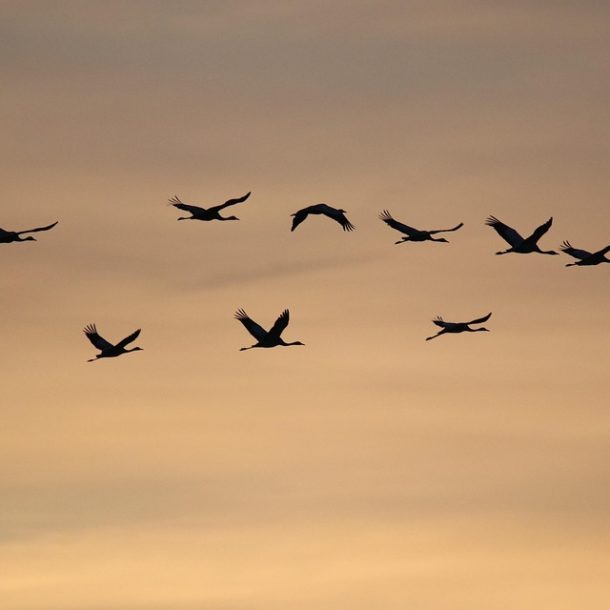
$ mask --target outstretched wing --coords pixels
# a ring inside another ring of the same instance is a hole
[[[416,229],[397,221],[392,217],[388,210],[383,210],[383,212],[379,214],[379,218],[389,226],[394,229],[404,234],[409,235],[414,235],[420,232]]]
[[[486,220],[486,225],[493,227],[503,239],[512,246],[516,246],[523,242],[522,236],[514,229],[503,223],[493,216],[489,216]]]
[[[430,234],[434,234],[446,232],[451,232],[455,231],[459,229],[463,226],[463,223],[459,223],[458,225],[454,227],[449,229],[439,230],[433,230],[427,232]]]
[[[567,254],[575,258],[582,260],[591,256],[590,252],[580,249],[573,248],[568,241],[564,241],[561,246],[561,250]]]
[[[485,322],[491,317],[492,313],[491,312],[485,316],[470,321],[466,323],[468,325],[472,324],[476,324]]]
[[[553,222],[553,218],[551,217],[543,224],[536,228],[532,235],[527,238],[528,241],[532,241],[535,243],[549,230]]]
[[[134,341],[139,335],[142,329],[138,329],[131,334],[123,339],[118,343],[116,347],[120,348],[124,348],[130,343]]]
[[[294,231],[297,227],[300,224],[306,219],[309,213],[308,208],[304,208],[296,212],[293,216],[291,231]]]
[[[238,309],[234,317],[241,322],[252,336],[259,341],[263,340],[267,336],[267,332],[257,323],[251,319],[243,309]]]
[[[438,326],[442,328],[448,328],[450,327],[452,323],[448,322],[446,322],[442,319],[443,318],[439,316],[431,321]]]
[[[56,222],[46,226],[27,230],[26,230],[15,232],[19,235],[27,233],[37,232],[50,230],[51,229],[57,225],[59,221],[56,221]]]
[[[225,203],[209,208],[210,211],[215,211],[213,210],[219,211],[229,206],[237,204],[243,202],[247,200],[251,194],[249,191],[248,193],[241,197],[227,200]]]
[[[114,346],[98,334],[95,324],[90,324],[85,327],[83,331],[92,344],[99,350],[102,351],[114,347]]]
[[[279,338],[287,326],[289,322],[289,310],[285,309],[280,315],[275,322],[273,326],[268,333],[270,337]]]
[[[355,229],[355,226],[348,220],[343,211],[337,209],[332,207],[325,204],[321,204],[320,209],[321,209],[321,213],[334,220],[339,223],[342,227],[344,231],[351,231]]]
[[[173,206],[184,211],[187,211],[193,214],[203,210],[203,208],[183,203],[176,195],[169,199],[168,203]]]

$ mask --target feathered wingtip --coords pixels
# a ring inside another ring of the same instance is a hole
[[[94,323],[90,323],[84,327],[83,332],[87,335],[93,334],[97,334],[97,331],[96,326]]]
[[[234,317],[235,319],[240,320],[246,319],[250,317],[248,315],[242,307],[235,312]]]
[[[494,226],[502,223],[495,216],[491,215],[489,216],[488,216],[485,222],[486,225],[490,226]]]
[[[178,205],[183,203],[176,194],[173,197],[168,199],[168,201],[167,205],[169,206]]]

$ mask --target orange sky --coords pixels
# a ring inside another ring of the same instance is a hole
[[[556,221],[540,243],[555,250],[564,239],[592,251],[610,243],[607,168],[609,7],[602,2],[326,2],[9,2],[2,4],[2,209],[0,227],[14,229],[61,222],[34,242],[0,246],[2,265],[2,427],[0,433],[0,607],[15,610],[405,610],[606,610],[610,601],[608,350],[609,267],[565,269],[568,256],[493,256],[504,244],[483,221],[491,213],[526,234],[552,215]],[[238,352],[252,340],[232,314],[240,306],[265,327],[287,306],[292,317],[284,338],[304,341],[306,347]],[[251,191],[253,196],[235,211],[240,223],[175,222],[180,213],[164,204],[174,194],[191,203],[214,204]],[[80,330],[91,321],[112,341],[141,326],[140,353],[87,365],[95,352]],[[447,236],[451,244],[393,244],[400,237],[376,218],[385,207],[398,219],[425,229],[465,225]],[[345,209],[357,230],[347,235],[333,222],[313,216],[291,234],[290,213],[320,200]],[[436,331],[431,318],[468,319],[490,312],[489,333],[423,339]]]

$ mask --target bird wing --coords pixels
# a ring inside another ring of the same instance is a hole
[[[37,232],[50,230],[51,229],[57,225],[59,221],[56,221],[56,222],[46,226],[27,230],[26,230],[15,232],[19,235],[27,233]]]
[[[503,239],[512,246],[516,246],[524,241],[522,236],[514,229],[503,223],[493,216],[489,216],[486,220],[486,225],[493,227]]]
[[[138,329],[131,334],[120,341],[116,346],[118,348],[122,348],[126,347],[129,343],[133,342],[139,335],[142,329]]]
[[[485,322],[491,317],[492,313],[490,311],[490,313],[484,316],[470,321],[465,324],[469,325],[472,324],[476,324]]]
[[[169,205],[173,205],[175,207],[184,211],[187,211],[193,214],[204,210],[204,208],[183,203],[176,195],[168,200]]]
[[[392,228],[407,235],[414,235],[420,232],[416,229],[397,221],[392,217],[388,210],[383,210],[383,212],[379,214],[379,218]]]
[[[590,252],[580,249],[573,248],[568,241],[564,241],[561,246],[561,250],[567,254],[575,258],[582,260],[591,256]]]
[[[305,208],[296,212],[293,216],[291,231],[294,231],[297,227],[300,224],[306,219],[309,213],[309,208]]]
[[[219,211],[229,206],[237,204],[246,201],[252,192],[248,192],[248,193],[241,197],[227,200],[225,203],[209,208],[210,211]]]
[[[442,328],[448,328],[454,323],[446,322],[442,319],[443,318],[439,316],[431,321],[438,326]]]
[[[239,320],[245,327],[252,336],[259,341],[263,340],[267,336],[268,332],[257,323],[251,319],[243,309],[239,309],[235,314],[235,319]]]
[[[98,334],[95,324],[90,324],[85,327],[83,331],[87,337],[90,341],[98,350],[103,351],[110,348],[113,348],[114,346]]]
[[[280,315],[275,322],[273,326],[267,335],[272,336],[275,338],[279,338],[287,326],[289,322],[289,310],[285,309]]]
[[[543,224],[536,228],[532,235],[527,238],[528,241],[532,241],[535,243],[549,230],[553,222],[553,218],[551,217]]]
[[[430,234],[435,234],[445,232],[450,232],[455,231],[459,229],[464,225],[461,221],[457,226],[454,227],[449,229],[439,230],[433,230],[427,232]]]
[[[339,223],[342,227],[344,231],[351,231],[355,229],[355,226],[350,223],[343,212],[326,204],[318,204],[321,213],[334,220]]]

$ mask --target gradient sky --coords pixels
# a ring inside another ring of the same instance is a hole
[[[490,213],[526,233],[553,215],[555,222],[540,244],[554,249],[566,238],[577,247],[596,250],[610,243],[608,168],[610,6],[602,1],[277,1],[245,2],[3,2],[1,9],[1,227],[16,230],[61,221],[36,242],[2,245],[2,425],[0,429],[0,607],[12,610],[606,610],[610,603],[609,267],[568,268],[566,256],[493,256],[504,243],[483,221]],[[287,306],[292,318],[284,338],[306,342],[306,347],[238,352],[252,340],[232,314],[240,306],[265,327]],[[235,210],[240,223],[178,223],[167,197],[213,205],[251,190],[253,195]],[[90,321],[111,341],[142,327],[138,354],[87,365],[95,351],[80,331]],[[407,224],[429,229],[466,223],[446,244],[393,244],[399,236],[376,218],[384,207]],[[347,235],[333,222],[314,216],[291,234],[289,213],[320,200],[346,209],[357,230]],[[489,333],[444,337],[426,344],[433,316],[464,320],[490,312]]]

